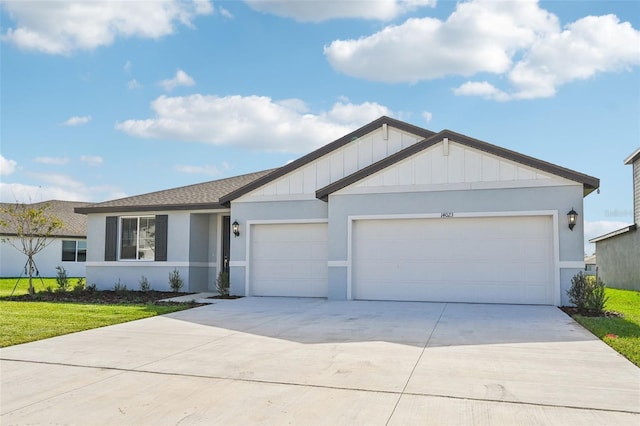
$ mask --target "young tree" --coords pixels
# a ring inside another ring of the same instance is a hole
[[[36,269],[34,260],[34,256],[52,242],[50,238],[55,230],[63,227],[63,222],[49,211],[50,206],[48,203],[42,204],[28,204],[15,202],[15,204],[4,205],[0,207],[0,227],[3,235],[15,235],[15,238],[3,238],[1,242],[9,244],[27,256],[26,268],[29,276],[29,292],[32,296],[35,292],[33,285],[33,274]]]

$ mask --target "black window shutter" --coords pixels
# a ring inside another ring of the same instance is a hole
[[[167,242],[168,220],[168,215],[156,215],[155,220],[155,261],[167,261]]]
[[[115,216],[106,217],[106,223],[105,246],[105,261],[115,261],[117,254],[117,224],[118,218]]]

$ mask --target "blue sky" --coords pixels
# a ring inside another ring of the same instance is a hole
[[[622,163],[640,144],[640,1],[517,1],[473,0],[461,2],[428,0],[264,1],[27,1],[0,2],[0,62],[1,117],[0,197],[3,202],[55,199],[100,201],[195,183],[280,166],[384,114],[436,131],[446,128],[600,178],[602,193],[586,197],[584,211],[586,238],[632,223],[631,167]]]

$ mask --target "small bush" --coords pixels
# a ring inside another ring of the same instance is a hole
[[[216,281],[216,288],[220,296],[228,296],[229,294],[230,281],[229,280],[229,272],[220,272]]]
[[[174,270],[173,271],[169,273],[169,280],[170,288],[171,288],[173,292],[179,292],[182,287],[183,287],[184,283],[182,278],[181,278],[178,270],[174,268]]]
[[[85,282],[84,278],[78,278],[74,286],[73,287],[73,291],[77,293],[78,293],[82,292],[85,288]]]
[[[93,284],[86,285],[86,291],[90,292],[92,293],[97,291],[97,285],[95,283],[91,283]]]
[[[127,287],[126,284],[122,284],[119,278],[118,280],[115,284],[114,282],[114,291],[117,292],[121,292],[119,293],[125,292],[127,291]]]
[[[69,281],[66,270],[62,267],[57,265],[56,270],[57,271],[56,278],[56,282],[58,286],[58,287],[57,291],[62,292],[66,291],[69,287]]]
[[[572,283],[571,287],[567,292],[570,302],[575,305],[579,312],[584,313],[590,311],[601,315],[604,310],[607,299],[605,295],[605,284],[599,277],[595,278],[589,277],[580,272],[572,278]]]
[[[148,292],[151,290],[151,286],[147,278],[143,275],[140,279],[139,284],[140,291],[144,292]]]

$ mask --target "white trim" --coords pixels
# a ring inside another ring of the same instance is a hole
[[[178,261],[148,261],[144,260],[136,261],[124,261],[89,261],[85,262],[85,267],[142,267],[146,268],[153,267],[209,267],[216,267],[216,262],[200,262]]]
[[[250,254],[251,240],[251,230],[253,225],[285,224],[301,224],[328,223],[328,219],[289,219],[267,220],[247,220],[245,223],[246,230],[245,231],[245,282],[245,296],[251,296],[250,292],[251,252]]]
[[[553,237],[552,259],[553,263],[554,277],[553,302],[555,306],[560,306],[561,302],[560,273],[558,219],[558,210],[533,210],[531,211],[508,211],[486,212],[451,212],[435,213],[413,214],[394,214],[372,215],[352,215],[347,217],[347,284],[347,300],[353,300],[352,289],[352,271],[353,267],[352,250],[353,223],[357,220],[378,220],[401,219],[432,219],[454,220],[458,218],[508,217],[544,216],[548,216],[552,217]],[[443,219],[443,213],[452,213],[453,216]]]
[[[559,268],[562,269],[583,269],[584,271],[585,266],[585,262],[583,261],[560,261],[559,264]]]
[[[304,193],[287,194],[283,194],[257,195],[259,194],[251,195],[249,198],[238,201],[234,200],[233,203],[236,204],[262,202],[285,201],[310,201],[317,200],[314,189],[314,192]]]
[[[216,265],[216,273],[222,272],[222,220],[223,214],[218,214],[216,217],[216,257],[215,261]]]
[[[348,267],[348,260],[330,261],[332,260],[328,261],[328,267]]]
[[[239,261],[230,261],[229,264],[230,267],[245,267],[247,266],[247,262],[243,260]]]
[[[561,181],[554,179],[529,179],[527,180],[493,181],[479,182],[460,182],[436,184],[391,185],[387,186],[356,186],[353,184],[335,192],[330,195],[396,193],[434,192],[445,191],[474,190],[503,189],[531,188],[542,187],[579,186],[581,185],[567,180]]]

